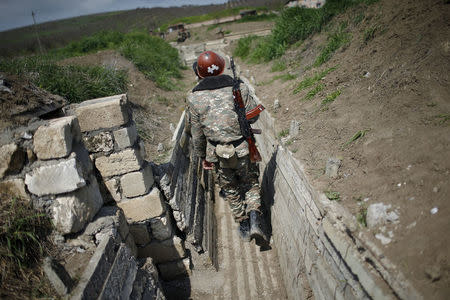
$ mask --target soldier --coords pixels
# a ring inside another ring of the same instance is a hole
[[[247,141],[243,138],[234,105],[232,89],[234,81],[231,76],[222,74],[226,64],[222,57],[211,51],[206,51],[201,54],[193,65],[194,71],[201,80],[188,95],[188,105],[191,121],[191,132],[193,140],[195,156],[202,158],[202,167],[207,170],[215,168],[218,174],[220,188],[229,204],[235,221],[240,224],[239,229],[241,237],[249,242],[254,237],[258,245],[264,243],[266,238],[261,228],[262,219],[261,214],[260,186],[258,181],[259,175],[258,166],[250,161]],[[258,105],[251,96],[248,88],[245,84],[241,84],[241,94],[247,112]],[[255,122],[258,117],[254,117],[249,123]]]

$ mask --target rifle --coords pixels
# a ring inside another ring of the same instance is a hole
[[[242,99],[240,88],[240,79],[236,77],[235,65],[232,56],[230,59],[230,63],[233,74],[234,82],[233,87],[233,91],[234,107],[237,114],[242,135],[246,140],[249,146],[249,154],[251,162],[257,162],[262,160],[259,152],[257,148],[255,143],[254,132],[249,123],[248,120],[256,116],[265,109],[261,104],[247,113],[247,115],[245,111],[245,107],[244,103]]]

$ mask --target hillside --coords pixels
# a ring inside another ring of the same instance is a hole
[[[348,209],[360,227],[356,229],[367,234],[413,283],[426,299],[446,299],[450,293],[449,222],[450,168],[450,87],[449,82],[450,66],[449,28],[450,6],[442,1],[401,1],[393,2],[384,0],[367,7],[356,7],[335,19],[322,32],[307,39],[301,44],[290,48],[281,59],[270,64],[250,64],[240,61],[244,73],[253,77],[258,95],[277,122],[278,135],[283,144],[303,163],[310,180],[316,188]],[[349,43],[335,52],[331,59],[319,67],[312,66],[333,33],[343,24],[348,24],[344,31],[350,35]],[[391,206],[387,211],[398,215],[398,220],[367,228],[367,208],[376,202]],[[341,161],[336,177],[331,178],[324,173],[329,158]],[[274,65],[281,62],[288,66],[283,72],[270,72]],[[290,131],[293,120],[299,123],[298,134]],[[276,98],[281,106],[273,106]]]

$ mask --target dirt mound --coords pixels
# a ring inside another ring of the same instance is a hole
[[[368,229],[361,224],[359,231],[370,231],[374,242],[384,249],[385,253],[427,298],[444,299],[450,294],[449,220],[450,206],[448,199],[450,192],[450,88],[449,81],[450,39],[450,6],[442,1],[401,1],[393,2],[385,0],[373,5],[366,10],[355,8],[335,20],[321,33],[312,37],[299,46],[290,50],[283,58],[289,64],[288,72],[299,77],[293,81],[272,80],[276,74],[270,72],[270,65],[240,65],[255,77],[258,95],[276,119],[280,140],[289,129],[293,120],[300,122],[299,135],[283,139],[284,143],[305,166],[313,185],[320,190],[339,193],[339,201],[362,223],[369,205],[380,202],[391,206],[390,210],[400,216],[397,221]],[[333,55],[332,59],[317,69],[311,66],[327,40],[327,35],[343,23],[349,24],[346,29],[351,36],[351,43]],[[317,82],[319,91],[308,100],[304,100],[315,86],[296,94],[292,93],[301,81],[325,70],[329,73]],[[328,158],[338,158],[342,162],[336,178],[330,178],[324,173]],[[273,108],[274,99],[279,99],[281,108]],[[338,96],[333,100],[332,93]]]
[[[42,117],[61,108],[66,104],[66,100],[60,96],[54,95],[44,90],[37,87],[28,80],[20,78],[16,76],[8,75],[0,73],[0,113],[1,117],[0,122],[0,131],[10,126],[25,125],[32,117]]]

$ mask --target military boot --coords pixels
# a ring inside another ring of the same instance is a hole
[[[240,221],[239,226],[239,232],[240,236],[244,241],[249,242],[250,240],[250,223],[249,218]]]
[[[258,245],[267,244],[267,239],[265,234],[263,230],[263,223],[262,216],[260,212],[255,210],[251,210],[249,215],[250,217],[250,239],[255,239],[256,244]]]

